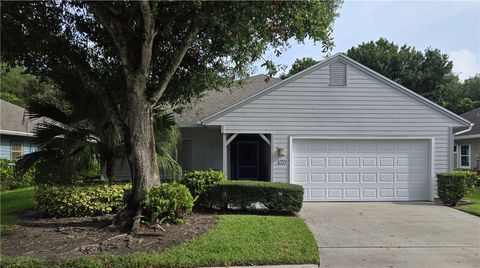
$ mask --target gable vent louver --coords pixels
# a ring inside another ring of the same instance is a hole
[[[346,75],[346,64],[341,62],[336,62],[331,64],[330,65],[330,85],[333,86],[346,86],[347,79]]]

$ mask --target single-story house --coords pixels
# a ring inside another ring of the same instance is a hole
[[[460,115],[464,118],[474,124],[471,129],[456,134],[454,138],[454,146],[453,151],[454,167],[461,169],[471,169],[480,170],[480,107]]]
[[[19,106],[3,100],[0,100],[0,159],[8,159],[13,160],[18,158],[35,150],[35,146],[32,142],[33,133],[33,129],[38,120],[33,121],[24,116],[25,114],[25,109]]]
[[[305,192],[304,201],[387,201],[432,200],[436,197],[436,173],[453,171],[453,155],[454,133],[471,128],[469,121],[449,111],[342,54],[337,54],[285,80],[273,78],[266,82],[264,76],[254,76],[236,89],[209,92],[189,109],[177,117],[183,138],[178,157],[178,161],[185,170],[197,170],[211,168],[223,170],[229,179],[243,179],[293,183],[303,185]]]

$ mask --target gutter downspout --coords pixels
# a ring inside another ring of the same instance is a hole
[[[475,123],[470,123],[470,125],[467,129],[454,133],[455,136],[458,135],[468,132],[471,130],[474,124]]]

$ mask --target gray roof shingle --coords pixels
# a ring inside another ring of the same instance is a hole
[[[461,116],[469,121],[474,124],[471,130],[467,132],[457,135],[458,136],[462,136],[471,135],[480,134],[480,108],[478,108],[473,110],[472,110],[465,113],[461,115]]]
[[[257,75],[246,79],[246,81],[239,86],[228,88],[224,88],[215,92],[214,90],[207,92],[205,96],[204,96],[194,103],[189,108],[185,108],[181,114],[175,116],[177,123],[181,126],[188,126],[197,125],[197,123],[203,119],[229,107],[236,103],[241,101],[281,81],[279,78],[269,78],[265,75]]]
[[[40,119],[34,120],[29,120],[27,116],[24,116],[25,112],[25,109],[21,107],[6,101],[0,99],[0,129],[2,132],[2,134],[7,134],[12,135],[4,131],[12,132],[10,131],[16,132],[31,133],[36,123],[38,123]],[[20,135],[22,133],[17,133]]]

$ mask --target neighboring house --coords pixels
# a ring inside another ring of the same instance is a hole
[[[455,144],[453,149],[454,151],[453,155],[454,161],[454,167],[462,169],[473,169],[480,170],[480,108],[477,108],[461,115],[464,119],[468,120],[474,124],[470,130],[458,134],[454,136]]]
[[[453,133],[470,128],[470,122],[375,72],[342,54],[337,54],[285,80],[271,79],[269,83],[265,83],[265,76],[253,76],[241,88],[209,92],[188,111],[178,116],[177,121],[180,125],[183,139],[179,153],[178,160],[184,169],[195,170],[211,168],[223,170],[229,179],[244,179],[294,183],[305,186],[305,201],[386,201],[431,200],[436,196],[436,174],[453,170]]]
[[[34,151],[35,146],[32,144],[33,130],[34,126],[38,120],[34,121],[30,120],[24,116],[25,112],[25,109],[21,107],[3,100],[0,100],[0,159],[9,159],[13,160],[23,156],[24,155]]]

